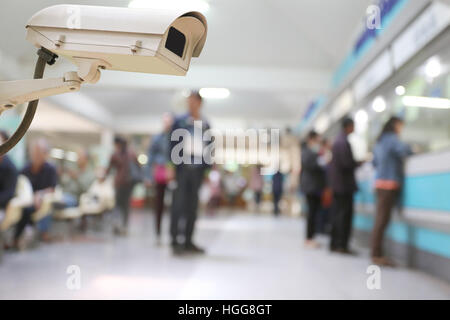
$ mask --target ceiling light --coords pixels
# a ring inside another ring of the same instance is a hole
[[[405,87],[400,85],[401,86],[397,86],[395,89],[395,91],[398,96],[402,96],[404,95],[406,91]]]
[[[142,165],[146,165],[148,162],[148,156],[144,154],[140,154],[138,157],[138,162]]]
[[[209,99],[224,99],[229,97],[230,93],[230,91],[228,89],[224,88],[201,88],[199,92],[202,98]]]
[[[386,108],[386,103],[383,97],[379,96],[375,98],[372,104],[372,107],[374,111],[379,112],[383,112]]]
[[[438,58],[434,57],[430,59],[429,59],[425,66],[425,73],[427,77],[431,78],[435,78],[439,76],[441,74],[442,68],[441,64]]]
[[[367,122],[368,120],[368,115],[366,111],[364,110],[360,110],[356,112],[355,117],[355,122],[361,124],[363,124]]]
[[[317,120],[314,128],[317,133],[322,134],[328,129],[330,123],[329,116],[326,114],[322,114]]]
[[[450,109],[450,99],[442,98],[427,97],[417,96],[403,96],[402,101],[405,106],[412,107],[421,107],[425,108],[442,109]]]
[[[64,154],[65,154],[64,150],[57,148],[53,148],[52,150],[51,148],[50,155],[51,157],[57,159],[64,159]]]
[[[157,0],[131,0],[128,6],[130,8],[135,8],[150,9],[161,10],[177,8],[181,10],[189,10],[198,11],[204,13],[209,10],[209,3],[204,0],[163,0],[165,1]]]
[[[70,151],[69,150],[66,154],[65,159],[72,162],[76,162],[78,160],[78,156],[76,152]]]

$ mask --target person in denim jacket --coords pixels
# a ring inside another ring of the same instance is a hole
[[[404,162],[407,157],[412,154],[411,148],[400,140],[399,137],[403,127],[403,120],[397,117],[392,117],[386,122],[374,148],[374,156],[373,163],[376,170],[376,179],[375,183],[376,195],[376,216],[372,236],[371,252],[373,263],[381,265],[393,266],[393,263],[382,254],[382,245],[384,233],[389,222],[392,210],[398,199],[404,178]]]
[[[146,187],[154,187],[156,192],[155,203],[155,210],[157,243],[160,243],[162,215],[164,210],[164,204],[165,192],[167,188],[167,185],[171,177],[169,166],[170,162],[170,138],[169,133],[173,123],[173,116],[169,113],[165,113],[162,120],[163,124],[163,131],[160,133],[154,136],[148,152],[148,164],[146,168]]]

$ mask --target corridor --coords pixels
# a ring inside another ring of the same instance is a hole
[[[189,256],[173,257],[166,237],[158,247],[153,238],[153,218],[146,212],[134,212],[131,219],[130,233],[127,238],[116,238],[106,229],[101,232],[92,232],[84,236],[47,245],[41,245],[36,249],[18,253],[7,253],[0,267],[0,299],[236,299],[450,299],[450,284],[421,272],[398,267],[394,269],[381,269],[381,290],[368,290],[366,282],[369,275],[366,271],[369,264],[368,251],[354,243],[353,247],[360,253],[357,257],[332,254],[326,250],[327,238],[318,238],[324,247],[316,250],[306,249],[303,245],[303,220],[283,217],[276,220],[273,216],[242,213],[232,215],[225,212],[216,217],[206,217],[199,220],[196,239],[207,248],[206,256]],[[66,286],[69,275],[65,272],[70,265],[80,266],[81,286],[79,290],[71,290]],[[168,227],[166,219],[164,229]]]

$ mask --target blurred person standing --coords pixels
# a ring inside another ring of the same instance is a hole
[[[3,217],[2,211],[5,210],[10,200],[14,197],[18,178],[18,171],[13,163],[7,155],[2,155],[4,156],[0,156],[0,222],[2,221]],[[5,131],[0,131],[0,144],[8,140],[9,136]]]
[[[164,198],[168,183],[172,176],[170,165],[170,133],[173,123],[173,116],[169,113],[165,113],[162,119],[163,131],[154,137],[148,152],[148,164],[146,170],[146,186],[149,187],[154,186],[156,191],[155,206],[155,224],[157,240],[158,244],[160,242],[161,232],[161,224],[164,207]]]
[[[226,170],[223,180],[224,180],[224,187],[227,198],[228,206],[229,204],[230,209],[235,209],[237,204],[240,196],[246,184],[245,178],[243,178],[241,174],[237,171]]]
[[[404,162],[405,158],[412,154],[411,148],[406,144],[400,141],[399,137],[403,128],[403,120],[397,117],[391,117],[384,126],[374,148],[374,157],[373,162],[376,172],[376,179],[375,183],[376,195],[376,214],[374,227],[372,232],[371,249],[372,262],[378,265],[393,266],[393,263],[382,254],[382,244],[385,230],[388,226],[392,211],[399,198],[404,178]]]
[[[254,195],[254,199],[256,206],[257,213],[259,213],[260,205],[262,197],[262,193],[264,184],[264,180],[261,171],[262,166],[259,164],[252,168],[249,184],[250,189],[253,191]]]
[[[201,111],[203,99],[198,92],[192,92],[187,99],[188,107],[188,113],[176,119],[172,127],[171,134],[171,160],[175,166],[175,177],[177,186],[173,193],[173,198],[171,212],[171,227],[172,247],[174,254],[189,253],[205,253],[203,249],[194,244],[193,240],[199,200],[199,192],[206,170],[209,166],[204,157],[204,152],[207,145],[202,136],[197,135],[199,131],[203,133],[210,129],[209,123],[201,116]],[[176,161],[174,157],[180,157],[183,161]],[[182,147],[181,150],[178,149],[180,143]],[[179,141],[180,137],[182,142]]]
[[[279,203],[282,198],[284,189],[283,187],[284,179],[283,174],[278,170],[272,177],[272,192],[274,208],[274,212],[273,210],[275,216],[279,216],[280,212]]]
[[[347,254],[355,254],[348,247],[351,234],[353,214],[353,196],[357,189],[355,174],[355,170],[360,164],[354,159],[351,147],[347,137],[354,131],[354,121],[349,118],[343,118],[341,131],[337,137],[332,147],[332,158],[330,166],[330,186],[333,193],[332,216],[332,225],[330,247],[331,251]]]
[[[140,167],[135,154],[129,150],[127,141],[123,137],[115,136],[114,143],[115,150],[110,159],[109,165],[105,173],[105,178],[114,168],[115,172],[114,183],[115,188],[116,208],[121,216],[122,218],[122,226],[118,225],[114,226],[114,232],[119,235],[126,236],[127,234],[129,216],[131,195],[134,187],[141,177],[138,171]]]
[[[329,234],[331,229],[330,218],[330,214],[332,202],[332,198],[333,198],[331,189],[329,186],[329,172],[331,160],[332,159],[331,146],[327,139],[323,138],[321,142],[321,150],[319,151],[319,155],[323,161],[325,172],[325,187],[322,193],[321,200],[321,207],[319,211],[317,222],[317,232],[325,234]]]
[[[40,209],[45,195],[48,194],[53,193],[58,181],[58,177],[56,168],[48,162],[50,147],[46,139],[40,138],[32,142],[30,146],[30,163],[25,166],[21,173],[27,177],[32,185],[33,193],[33,206],[28,207],[23,209],[21,220],[17,224],[14,236],[14,246],[17,248],[21,247],[19,240],[25,228],[28,224],[32,224],[32,214]],[[37,226],[41,236],[41,240],[46,241],[50,241],[49,231],[51,223],[51,215],[49,215],[39,221]]]
[[[305,196],[307,201],[308,210],[307,217],[307,228],[305,245],[308,247],[315,248],[320,245],[314,240],[314,238],[316,231],[316,223],[318,214],[321,207],[321,196],[325,186],[325,168],[326,162],[319,156],[320,146],[320,137],[315,131],[311,131],[308,135],[306,145],[303,149],[302,153],[301,162],[302,166],[300,182],[301,189]]]

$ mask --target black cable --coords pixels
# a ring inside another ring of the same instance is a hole
[[[21,123],[17,129],[11,137],[5,142],[0,146],[0,156],[4,155],[16,145],[23,137],[27,131],[34,117],[38,104],[39,100],[29,101],[27,109]],[[43,48],[38,50],[38,59],[36,63],[34,75],[33,79],[39,79],[43,78],[45,68],[46,64],[53,64],[58,56]]]

